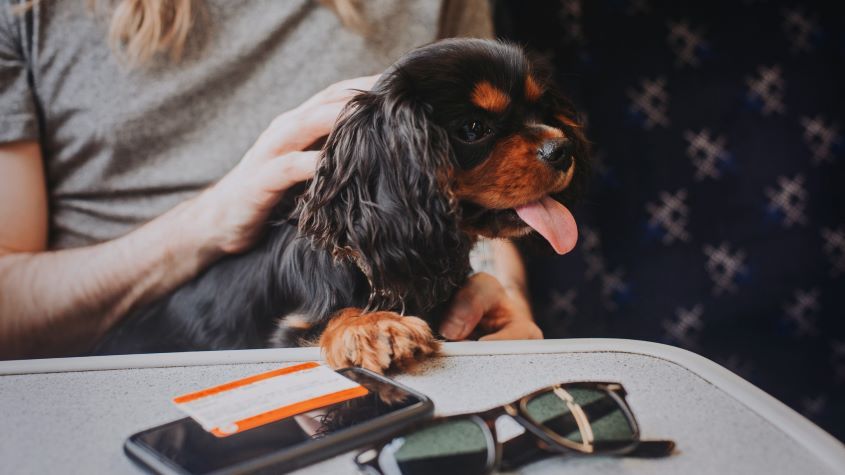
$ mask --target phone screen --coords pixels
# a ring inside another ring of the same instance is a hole
[[[287,418],[226,437],[220,438],[208,432],[192,419],[186,418],[139,433],[132,437],[131,441],[156,454],[157,458],[166,460],[168,464],[196,474],[208,473],[269,455],[285,451],[318,439],[322,439],[389,414],[422,405],[423,399],[401,387],[354,370],[341,370],[341,374],[368,388],[368,394]]]

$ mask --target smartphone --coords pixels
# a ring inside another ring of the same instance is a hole
[[[152,472],[164,474],[211,474],[278,473],[291,471],[373,443],[396,434],[413,424],[432,417],[434,405],[426,396],[375,373],[361,368],[347,368],[337,372],[369,389],[368,394],[254,428],[226,437],[218,437],[208,432],[191,418],[181,419],[137,433],[129,437],[124,444],[124,452],[138,464]]]

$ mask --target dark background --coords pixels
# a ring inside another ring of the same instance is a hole
[[[655,2],[646,0],[536,1],[496,1],[497,35],[518,43],[554,63],[557,81],[583,112],[597,163],[589,195],[574,211],[581,234],[575,252],[556,258],[527,253],[535,313],[547,337],[615,337],[655,341],[682,347],[715,360],[773,395],[845,441],[845,156],[845,27],[845,15],[838,3],[752,0]]]

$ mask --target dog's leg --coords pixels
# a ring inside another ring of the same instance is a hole
[[[319,338],[326,324],[313,323],[313,319],[304,314],[293,313],[282,318],[277,322],[276,327],[268,342],[268,346],[273,347],[300,347],[317,346]]]
[[[328,364],[335,368],[358,366],[381,373],[388,369],[407,369],[422,359],[438,352],[440,348],[440,342],[435,339],[428,324],[420,318],[414,317],[402,316],[394,312],[382,311],[363,314],[361,309],[347,308],[340,311],[330,320],[320,338],[320,345]]]

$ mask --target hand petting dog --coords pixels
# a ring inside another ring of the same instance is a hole
[[[196,198],[197,210],[213,212],[198,214],[208,217],[206,223],[221,251],[225,253],[239,253],[251,247],[265,228],[267,217],[286,191],[295,184],[313,178],[320,152],[306,149],[317,140],[328,135],[342,110],[351,99],[362,90],[369,90],[378,79],[380,75],[372,75],[338,82],[316,94],[298,107],[282,114],[275,118],[237,165],[215,185]]]

